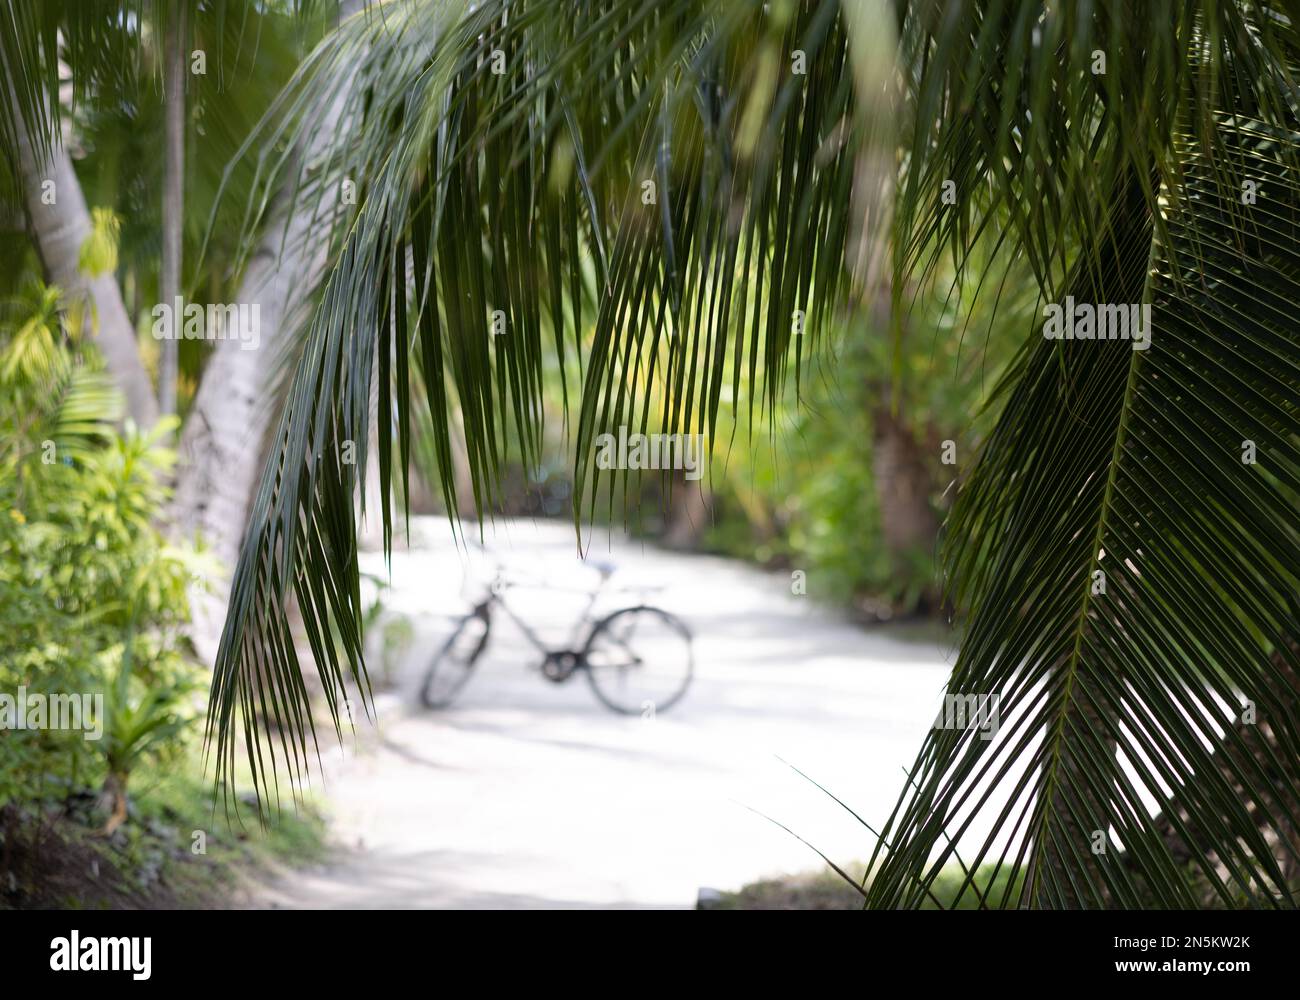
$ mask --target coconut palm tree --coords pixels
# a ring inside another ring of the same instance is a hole
[[[1297,555],[1295,386],[1300,330],[1292,320],[1300,261],[1295,73],[1300,61],[1295,8],[1267,3],[1175,4],[997,8],[979,3],[949,7],[946,20],[908,12],[900,44],[913,114],[893,244],[898,274],[923,275],[935,250],[952,246],[960,257],[980,232],[1032,264],[1045,306],[1069,301],[1150,306],[1151,342],[1046,339],[1035,327],[1007,384],[999,425],[962,488],[946,529],[948,582],[969,620],[949,691],[992,699],[1002,722],[993,741],[972,729],[934,729],[877,848],[870,898],[877,905],[916,904],[980,813],[995,820],[964,859],[972,886],[985,865],[1024,873],[989,905],[1090,906],[1295,905],[1297,885]],[[934,210],[944,179],[970,196],[952,212]]]
[[[264,709],[293,728],[284,748],[297,768],[309,738],[301,671],[282,617],[294,592],[333,707],[338,708],[344,667],[327,637],[337,632],[362,679],[351,498],[367,459],[371,380],[378,380],[378,464],[386,525],[394,486],[406,483],[412,375],[422,385],[447,506],[455,508],[450,414],[458,413],[480,508],[492,494],[508,437],[516,438],[529,464],[539,449],[542,352],[581,352],[586,363],[578,435],[579,455],[600,427],[643,421],[655,386],[671,389],[659,408],[675,428],[706,427],[726,382],[756,381],[759,358],[774,378],[763,390],[772,399],[784,385],[778,355],[814,340],[847,280],[848,216],[832,209],[851,192],[857,129],[846,35],[836,6],[789,7],[760,18],[752,5],[681,4],[655,10],[649,3],[582,6],[576,22],[569,6],[386,5],[369,18],[353,20],[310,58],[255,140],[268,186],[278,183],[274,149],[310,143],[321,125],[310,113],[345,73],[356,77],[337,129],[334,158],[297,188],[297,197],[317,202],[351,184],[359,197],[336,221],[337,245],[250,521],[214,680],[213,725],[226,733]],[[715,374],[699,387],[687,380],[685,362],[701,352],[717,363]],[[786,280],[772,260],[774,226],[798,240],[776,251],[793,262]],[[787,42],[801,39],[798,80],[789,80]],[[776,142],[784,122],[806,116],[806,126]],[[233,745],[221,741],[218,777],[224,777]],[[366,316],[355,332],[335,326],[345,315]],[[584,344],[585,321],[595,322],[595,346]],[[796,312],[805,314],[810,336],[797,335]],[[300,509],[318,526],[297,532]],[[733,324],[746,334],[727,346]]]
[[[855,0],[398,0],[326,39],[275,105],[255,145],[266,192],[284,182],[318,212],[333,249],[250,519],[214,673],[209,721],[220,781],[229,777],[242,730],[259,790],[304,770],[316,729],[287,615],[296,601],[338,730],[349,672],[365,693],[355,519],[374,404],[385,541],[407,481],[413,414],[427,411],[443,491],[454,509],[451,413],[458,410],[477,498],[490,498],[509,438],[529,463],[540,447],[542,358],[577,351],[584,371],[574,391],[575,524],[597,503],[594,436],[617,427],[715,434],[722,394],[748,392],[754,422],[826,344],[825,332],[848,311],[877,308],[901,338],[913,300],[952,289],[999,303],[1008,274],[1027,267],[1040,303],[1032,318],[994,308],[1024,328],[1024,348],[1000,390],[997,430],[963,474],[946,530],[946,585],[967,622],[949,693],[974,700],[997,727],[936,726],[878,836],[867,892],[873,906],[917,906],[952,862],[987,906],[1295,905],[1297,888],[1299,628],[1300,352],[1299,11],[1283,1],[1028,3]],[[1150,322],[1110,339],[1044,337],[1044,318],[1077,305]],[[317,110],[349,83],[320,169],[296,176],[280,150],[311,147],[326,129]]]
[[[69,295],[85,329],[91,332],[127,402],[129,416],[145,428],[157,419],[158,409],[150,379],[137,350],[134,330],[114,274],[89,272],[81,266],[81,250],[93,231],[92,218],[61,136],[57,35],[61,25],[66,26],[66,55],[86,68],[75,80],[78,96],[107,65],[105,51],[118,52],[121,47],[107,9],[52,3],[44,7],[8,3],[0,14],[0,143],[10,172],[17,178],[18,199],[23,207],[48,278]]]
[[[0,56],[20,85],[0,108],[0,135],[13,135],[18,155],[14,167],[32,232],[49,276],[69,291],[89,293],[91,308],[83,312],[138,425],[150,426],[159,412],[175,409],[175,341],[164,341],[156,394],[136,343],[136,332],[117,277],[113,272],[86,273],[82,250],[93,223],[67,147],[75,114],[102,156],[119,133],[139,127],[149,61],[161,65],[155,85],[165,73],[162,189],[162,254],[158,264],[156,231],[147,232],[144,247],[126,240],[120,256],[129,266],[121,278],[135,289],[156,284],[162,303],[198,284],[210,293],[230,276],[195,273],[183,289],[180,262],[187,213],[194,231],[214,188],[239,179],[221,171],[229,150],[214,167],[201,159],[228,144],[236,150],[253,122],[300,56],[294,35],[319,31],[317,15],[348,17],[362,5],[359,0],[324,5],[292,0],[277,5],[168,3],[151,0],[94,3],[54,0],[37,5],[4,0],[0,26]],[[263,322],[258,352],[231,340],[214,343],[182,431],[176,493],[165,518],[176,534],[201,538],[224,567],[234,566],[263,454],[259,445],[276,414],[273,366],[267,362],[294,331],[298,306],[310,297],[321,256],[311,239],[312,210],[294,217],[290,198],[277,198],[260,231],[262,242],[234,276],[233,301],[258,304]],[[217,576],[192,594],[192,637],[202,659],[212,663],[228,591],[228,579]],[[190,140],[201,160],[188,171],[194,189],[181,199],[187,122],[206,111]],[[205,76],[194,76],[187,106],[186,77],[192,72],[192,45],[203,48]],[[52,178],[57,199],[48,201],[44,180]],[[300,157],[308,170],[315,156],[309,149]],[[228,262],[215,252],[216,271]]]
[[[0,13],[0,138],[13,155],[9,164],[43,265],[50,279],[89,304],[82,312],[128,402],[129,414],[140,426],[150,426],[159,414],[176,410],[177,341],[162,343],[157,399],[136,345],[135,329],[114,273],[87,273],[82,260],[83,247],[92,230],[91,215],[67,149],[71,123],[64,103],[83,107],[89,102],[105,103],[100,92],[130,93],[138,86],[142,51],[154,45],[165,63],[165,156],[161,266],[159,299],[170,304],[181,291],[184,150],[186,139],[185,79],[190,67],[188,25],[199,5],[196,0],[178,4],[149,0],[83,3],[54,0],[38,4],[6,0]],[[211,34],[221,37],[240,14],[247,20],[249,10],[224,6],[204,19]],[[243,34],[236,30],[234,48],[236,57]]]
[[[258,303],[260,323],[259,350],[247,350],[235,339],[215,343],[181,433],[179,454],[180,468],[175,495],[167,515],[176,532],[185,537],[201,537],[223,569],[221,575],[204,581],[191,592],[192,638],[202,661],[210,665],[215,659],[230,590],[229,573],[237,561],[264,454],[263,444],[277,415],[282,383],[276,379],[282,366],[267,360],[293,353],[304,312],[317,288],[327,257],[328,231],[316,222],[317,209],[332,211],[329,201],[314,205],[296,204],[289,190],[277,192],[234,294],[234,302]],[[320,111],[326,125],[312,144],[297,150],[291,170],[308,174],[330,155],[326,137],[334,135],[328,124],[339,118],[349,89],[341,86]],[[361,0],[340,0],[337,13],[340,20],[355,16],[363,6]]]

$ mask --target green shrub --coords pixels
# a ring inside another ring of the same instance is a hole
[[[195,710],[190,697],[193,668],[184,657],[182,629],[188,618],[187,586],[201,565],[195,553],[170,544],[155,525],[168,495],[166,479],[174,457],[163,444],[176,425],[165,421],[146,434],[113,425],[121,407],[91,351],[68,337],[58,316],[56,291],[36,286],[18,317],[0,325],[0,495],[0,695],[86,695],[103,706],[101,739],[68,728],[16,729],[0,740],[0,808],[11,802],[26,806],[108,780],[108,791],[124,793],[129,772],[143,757],[163,753]],[[115,802],[124,816],[125,799]]]

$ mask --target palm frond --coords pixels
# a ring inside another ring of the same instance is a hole
[[[947,257],[960,286],[1001,287],[990,261],[1024,261],[1046,301],[1150,304],[1155,325],[1149,351],[1122,341],[1047,342],[1034,330],[1004,390],[1001,422],[960,493],[948,530],[952,593],[972,617],[950,690],[996,700],[1002,730],[989,742],[973,729],[937,729],[927,742],[873,859],[870,903],[919,906],[960,843],[967,870],[1004,889],[989,905],[1294,905],[1297,804],[1297,473],[1296,374],[1297,42],[1294,18],[1265,3],[910,4],[899,15],[903,153],[895,183],[875,134],[895,80],[868,72],[839,4],[615,0],[578,5],[502,0],[478,5],[395,3],[349,23],[310,58],[257,137],[262,194],[249,203],[250,228],[285,182],[334,237],[332,266],[307,336],[239,564],[207,722],[224,782],[242,734],[259,792],[304,771],[315,728],[286,614],[296,599],[337,731],[347,705],[346,672],[366,692],[354,522],[375,402],[385,540],[397,482],[406,483],[412,413],[428,414],[443,491],[453,511],[451,413],[459,413],[480,511],[512,439],[528,464],[540,446],[539,384],[543,352],[579,351],[583,367],[575,450],[577,482],[587,484],[595,435],[621,425],[712,433],[722,387],[754,389],[761,412],[861,275],[845,264],[872,235],[846,218],[864,182],[893,190],[893,317],[901,322],[909,298],[931,293]],[[341,121],[321,118],[322,97],[344,83],[351,93]],[[787,68],[794,49],[804,51],[808,79],[795,81]],[[292,150],[330,150],[303,170]],[[278,746],[259,735],[259,717],[282,733]],[[1247,203],[1246,180],[1265,194]]]
[[[113,437],[116,425],[122,418],[124,407],[122,398],[109,374],[98,364],[83,363],[70,367],[53,395],[49,421],[45,431],[47,439],[54,442],[59,454],[80,458],[90,454]]]
[[[1008,226],[1006,241],[1031,259],[1046,301],[1151,304],[1153,327],[1148,351],[1124,341],[1031,339],[1012,378],[998,427],[962,490],[947,529],[950,583],[971,618],[948,692],[983,700],[1000,722],[992,740],[980,728],[942,725],[931,733],[876,851],[871,905],[917,906],[961,841],[968,869],[1023,872],[992,905],[1063,907],[1296,906],[1299,884],[1300,754],[1296,637],[1300,629],[1300,529],[1294,514],[1300,485],[1300,330],[1293,319],[1300,278],[1300,132],[1293,81],[1300,54],[1296,22],[1271,5],[1176,5],[1157,29],[1118,31],[1133,12],[1125,5],[1098,6],[1098,22],[1064,26],[992,4],[962,8],[972,17],[912,41],[936,56],[917,80],[917,104],[951,108],[969,86],[996,88],[974,98],[969,116],[912,148],[905,274],[940,242],[961,254],[983,227]],[[988,195],[953,219],[920,225],[925,191],[950,168]],[[1088,73],[1089,43],[1068,45],[1069,27],[1098,39],[1109,29],[1107,79]],[[986,56],[960,57],[987,39],[1009,38],[1004,72],[1025,78],[999,84]]]
[[[255,53],[260,38],[252,26],[259,24],[260,5],[243,0],[216,0],[215,4],[192,0],[4,0],[0,7],[0,149],[17,150],[19,129],[31,137],[41,162],[49,158],[51,143],[58,143],[64,110],[60,85],[69,84],[71,105],[75,108],[110,80],[116,89],[127,92],[151,72],[141,55],[165,35],[166,25],[183,12],[196,36],[215,40],[211,71],[218,79],[228,70],[238,71],[241,55]],[[292,0],[286,8],[304,22],[328,13],[337,4],[320,0]]]
[[[288,602],[296,598],[336,729],[340,726],[349,670],[364,694],[353,508],[367,464],[372,392],[375,397],[382,520],[390,538],[392,492],[406,484],[413,412],[430,416],[429,442],[448,510],[456,509],[450,428],[460,422],[478,510],[488,507],[512,439],[528,467],[540,454],[542,358],[580,355],[583,371],[576,437],[577,482],[586,482],[595,434],[614,425],[645,429],[656,393],[667,431],[712,432],[724,385],[759,384],[771,400],[843,298],[857,119],[846,30],[836,0],[771,4],[706,0],[499,0],[485,4],[393,3],[352,19],[313,53],[244,150],[257,158],[258,194],[249,204],[250,234],[275,191],[286,191],[334,238],[331,268],[306,335],[270,463],[255,502],[214,677],[208,732],[217,744],[218,780],[229,774],[239,728],[245,733],[259,789],[274,782],[277,762],[299,777],[314,729],[287,620]],[[285,734],[278,752],[263,749],[255,720],[262,715]],[[340,86],[349,94],[339,117],[319,112]],[[325,150],[310,164],[296,161],[293,150]],[[326,637],[340,634],[347,664]],[[413,408],[412,383],[427,394]]]
[[[131,60],[116,61],[113,57],[125,55],[124,40],[130,37],[120,29],[127,15],[120,4],[100,2],[75,3],[56,0],[46,3],[6,0],[0,12],[0,70],[0,143],[6,151],[18,149],[19,126],[32,137],[40,160],[48,159],[52,138],[58,135],[60,108],[60,57],[62,53],[84,70],[73,75],[74,100],[82,98],[97,71],[117,73]]]

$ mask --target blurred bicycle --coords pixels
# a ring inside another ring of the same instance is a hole
[[[507,576],[497,563],[487,592],[456,625],[455,630],[429,664],[421,689],[421,702],[430,709],[446,708],[462,692],[486,650],[498,612],[510,618],[541,655],[540,671],[552,683],[565,683],[577,673],[584,673],[597,699],[618,713],[647,715],[667,710],[683,697],[693,676],[692,634],[680,619],[661,608],[641,603],[596,618],[591,613],[617,567],[608,562],[593,562],[599,578],[562,648],[550,648],[508,604],[504,594],[520,582]]]

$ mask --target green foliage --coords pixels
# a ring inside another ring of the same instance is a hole
[[[118,265],[118,244],[121,225],[120,220],[111,209],[97,207],[92,210],[92,228],[80,250],[78,264],[80,270],[92,276],[116,273]]]
[[[196,739],[178,740],[166,762],[144,764],[133,781],[129,821],[108,838],[101,833],[102,817],[91,794],[74,795],[62,804],[62,821],[51,824],[44,817],[20,816],[15,809],[0,810],[0,847],[4,848],[7,865],[0,873],[0,908],[111,909],[131,908],[170,909],[232,905],[232,893],[270,860],[298,866],[325,858],[325,824],[313,796],[303,796],[295,809],[266,816],[263,823],[214,821],[210,780],[203,778],[201,752]]]
[[[414,443],[431,456],[452,509],[452,434],[463,439],[477,507],[485,509],[512,451],[531,470],[542,456],[542,380],[553,360],[579,354],[576,442],[574,485],[592,514],[591,438],[618,426],[707,433],[720,449],[728,416],[790,436],[784,467],[759,455],[762,433],[729,450],[724,492],[776,558],[810,560],[831,594],[875,587],[906,604],[931,568],[881,562],[867,443],[889,413],[926,447],[949,435],[960,452],[945,561],[952,600],[971,614],[952,688],[1003,699],[1004,739],[940,730],[929,737],[872,861],[871,903],[926,906],[975,815],[1006,805],[961,882],[990,877],[1000,905],[1296,905],[1300,814],[1299,615],[1300,363],[1295,318],[1300,292],[1300,40],[1294,6],[1263,0],[1064,3],[618,0],[451,3],[388,3],[380,17],[354,19],[307,59],[224,178],[244,208],[246,251],[273,195],[298,199],[335,241],[241,558],[209,707],[220,781],[232,776],[240,724],[246,725],[254,783],[266,787],[256,716],[275,722],[292,767],[302,766],[314,726],[286,615],[296,596],[337,727],[345,669],[364,679],[354,511],[376,383],[384,528]],[[42,289],[0,363],[11,408],[2,418],[5,669],[38,687],[96,683],[115,694],[116,760],[131,761],[170,727],[175,629],[183,576],[150,529],[165,452],[95,420],[96,369],[52,354],[57,296]],[[135,93],[132,62],[168,9],[50,1],[0,17],[0,49],[16,100],[0,103],[0,141],[12,149],[17,118],[46,142],[61,45],[78,95]],[[1022,295],[1150,305],[1157,325],[1149,353],[1113,343],[1047,344],[1020,310]],[[915,375],[931,326],[941,361],[980,307],[1026,339],[1002,382],[1003,352],[976,388],[970,359],[954,361],[950,383]],[[833,390],[808,365],[823,334],[862,310],[880,330],[854,329]],[[5,788],[84,752],[13,740]],[[119,99],[98,135],[125,138],[122,176],[144,176],[140,137],[122,134]],[[112,143],[102,141],[95,173],[111,182]],[[100,225],[85,263],[110,263]],[[138,296],[154,280],[149,262],[129,276]],[[1243,700],[1262,711],[1258,728],[1235,717]],[[956,307],[925,314],[951,281]],[[218,128],[243,138],[239,104]],[[1114,838],[1109,857],[1088,849],[1096,832]],[[344,178],[357,185],[355,206],[337,197]],[[360,446],[355,464],[339,461],[343,442]],[[319,113],[344,93],[340,117]],[[487,335],[499,309],[505,336]]]
[[[753,426],[782,419],[789,390],[807,388],[831,332],[873,297],[896,301],[887,336],[867,337],[892,376],[871,387],[874,406],[913,420],[905,354],[925,355],[927,339],[904,309],[906,273],[890,289],[877,287],[882,213],[871,206],[895,166],[893,110],[876,95],[894,76],[870,54],[893,46],[889,17],[846,16],[836,0],[767,5],[756,0],[591,0],[580,17],[558,0],[497,1],[465,7],[428,2],[393,3],[382,18],[354,17],[310,55],[241,152],[257,164],[257,193],[247,201],[251,221],[280,185],[333,232],[335,253],[309,327],[236,574],[209,707],[209,727],[229,768],[242,726],[258,741],[251,696],[260,663],[277,673],[270,713],[292,766],[307,759],[311,718],[285,616],[294,597],[318,659],[336,729],[348,671],[365,690],[353,502],[365,468],[373,384],[378,383],[378,464],[385,539],[390,537],[392,495],[404,499],[410,452],[432,459],[448,510],[456,508],[453,449],[462,442],[477,509],[486,510],[513,450],[529,470],[541,463],[545,374],[577,353],[581,397],[564,407],[565,428],[573,415],[574,516],[597,513],[598,477],[591,461],[595,435],[620,428],[704,434],[721,448],[727,413]],[[829,449],[853,471],[845,482],[814,472],[800,545],[829,569],[831,593],[878,584],[903,605],[933,581],[933,552],[909,553],[910,572],[883,563],[870,533],[837,547],[835,518],[872,523],[864,453],[844,438]],[[952,309],[932,313],[935,334],[955,330]],[[315,162],[301,164],[283,150],[320,148]],[[356,186],[355,207],[337,197],[345,180]],[[355,465],[339,459],[344,442],[356,443]],[[923,250],[942,245],[929,230],[917,236]],[[320,113],[343,94],[337,119]],[[613,474],[605,482],[625,489],[629,477]],[[949,411],[977,396],[963,389]],[[974,292],[955,280],[960,304]],[[504,336],[489,333],[500,314]]]
[[[806,381],[802,403],[784,399],[773,415],[774,432],[750,438],[739,434],[718,446],[706,480],[713,493],[714,522],[705,537],[706,544],[737,556],[806,572],[809,595],[843,605],[868,594],[891,605],[911,603],[906,588],[929,585],[934,579],[933,563],[923,558],[906,579],[897,574],[882,544],[871,458],[872,424],[862,351],[847,345],[844,355]],[[722,412],[734,411],[727,401]]]
[[[305,342],[236,575],[208,713],[222,772],[230,767],[240,725],[255,744],[260,738],[250,706],[256,662],[268,664],[284,697],[268,707],[292,766],[306,761],[311,717],[284,615],[294,592],[338,728],[345,669],[364,684],[352,506],[358,470],[364,470],[372,378],[378,378],[379,470],[386,528],[393,493],[403,493],[411,445],[412,369],[420,369],[447,507],[454,507],[450,433],[458,410],[479,509],[497,476],[512,424],[527,468],[537,465],[542,424],[539,385],[547,353],[562,357],[594,317],[577,423],[575,483],[585,483],[594,433],[621,425],[644,428],[652,398],[672,431],[712,431],[724,384],[754,386],[754,401],[777,398],[785,358],[802,353],[790,324],[795,311],[807,313],[808,341],[816,341],[846,282],[847,214],[838,210],[852,187],[853,95],[845,33],[835,0],[772,6],[753,0],[597,0],[580,12],[558,0],[485,4],[397,3],[347,22],[308,58],[249,143],[268,191],[282,183],[336,233],[336,253]],[[323,135],[325,154],[306,169],[283,149],[312,149]],[[806,52],[806,73],[793,78],[789,50]],[[337,120],[319,113],[337,93],[345,96]],[[357,187],[355,207],[337,197],[346,178]],[[358,444],[355,467],[339,460],[344,441]],[[505,317],[504,336],[487,336],[497,312]],[[338,657],[328,635],[341,634],[347,657]],[[299,511],[326,530],[303,531]]]
[[[119,3],[45,0],[12,4],[13,14],[0,19],[0,71],[34,75],[18,103],[0,101],[0,138],[13,128],[15,111],[40,142],[46,141],[53,118],[61,118],[75,140],[73,163],[92,216],[92,230],[80,253],[79,267],[90,275],[112,275],[119,283],[129,313],[143,323],[158,297],[160,260],[163,113],[162,74],[164,23],[182,4],[177,0],[123,0]],[[311,45],[317,42],[333,18],[335,3],[232,0],[212,3],[183,0],[188,9],[186,48],[206,53],[206,73],[186,76],[186,156],[182,287],[188,302],[231,302],[242,274],[231,265],[245,218],[242,211],[214,213],[218,189],[245,197],[255,182],[254,170],[245,162],[226,169],[242,143]],[[0,296],[14,291],[11,281],[29,265],[27,239],[17,238],[0,246]],[[24,207],[7,162],[0,165],[0,219],[13,218],[19,231]],[[203,341],[179,341],[183,399],[209,348]],[[70,76],[75,91],[72,103],[41,91]],[[157,343],[144,340],[144,353],[151,353]],[[60,60],[54,42],[63,43]]]
[[[1147,303],[1153,315],[1149,350],[1122,341],[1046,341],[1035,324],[1010,376],[1002,415],[954,507],[946,556],[953,592],[972,612],[949,689],[997,700],[1003,725],[993,741],[966,729],[933,729],[880,842],[870,902],[883,908],[918,905],[975,823],[990,819],[994,830],[963,853],[968,865],[1022,868],[1027,876],[998,896],[995,905],[1050,907],[1297,907],[1300,863],[1300,680],[1300,535],[1295,514],[1300,475],[1300,293],[1300,127],[1295,82],[1300,66],[1300,24],[1285,4],[1231,3],[1079,6],[956,4],[942,24],[918,12],[905,23],[904,50],[921,71],[908,81],[915,131],[904,139],[909,168],[899,205],[898,273],[914,276],[945,250],[994,284],[999,270],[970,257],[986,241],[1028,263],[1046,302]],[[946,177],[969,195],[951,212],[935,212]],[[1094,51],[1105,55],[1106,73],[1093,72]],[[1245,441],[1257,443],[1260,457],[1246,461]],[[1268,198],[1248,198],[1252,179]]]
[[[807,572],[808,594],[840,604],[856,603],[877,617],[912,610],[940,589],[939,542],[891,556],[882,532],[874,458],[879,409],[896,400],[897,416],[924,463],[930,486],[928,501],[937,519],[946,511],[957,480],[972,464],[997,416],[994,391],[1016,351],[1032,300],[1020,291],[1026,276],[1018,275],[1017,287],[1005,292],[998,315],[969,288],[954,285],[947,299],[931,298],[917,304],[904,319],[905,335],[898,344],[859,318],[836,336],[834,355],[811,364],[798,399],[788,390],[774,409],[769,431],[751,436],[736,434],[716,448],[709,481],[718,509],[707,542],[734,555]],[[740,428],[744,416],[724,397],[721,413]],[[954,464],[943,463],[943,442],[951,442]]]
[[[193,679],[178,671],[174,677],[160,676],[156,669],[144,679],[131,676],[134,645],[129,632],[116,678],[105,699],[106,713],[103,754],[109,773],[120,778],[124,788],[126,779],[145,756],[175,755],[182,747],[177,737],[183,733],[188,720],[180,708],[187,695],[197,690]]]
[[[165,748],[191,710],[184,699],[193,674],[183,655],[180,630],[188,618],[188,580],[202,565],[193,554],[168,544],[154,524],[168,493],[164,482],[173,458],[162,442],[176,425],[165,422],[144,436],[130,428],[119,434],[110,422],[120,405],[104,384],[91,352],[65,338],[53,289],[35,295],[41,311],[0,328],[0,457],[0,691],[14,696],[20,686],[30,693],[102,696],[106,717],[103,740],[86,740],[84,732],[50,729],[9,732],[0,741],[0,806],[13,799],[23,803],[101,779],[108,768],[125,775],[143,756]]]

